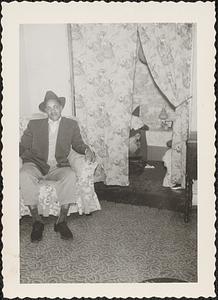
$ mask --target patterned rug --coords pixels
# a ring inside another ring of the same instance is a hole
[[[54,232],[53,225],[55,221],[54,217],[45,218],[45,228],[43,241],[36,243],[30,243],[31,217],[23,217],[20,222],[20,283],[111,283],[146,282],[153,278],[175,278],[179,281],[197,282],[197,221],[196,214],[193,214],[190,223],[184,223],[182,214],[174,211],[112,202],[101,201],[102,210],[96,212],[91,216],[85,216],[71,215],[68,220],[68,224],[74,234],[74,239],[70,241],[61,240],[58,234]]]

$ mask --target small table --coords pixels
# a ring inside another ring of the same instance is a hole
[[[186,166],[186,192],[185,207],[184,220],[185,222],[189,222],[190,216],[190,212],[192,205],[192,195],[193,197],[192,190],[193,180],[197,180],[197,137],[196,137],[191,136],[187,141],[187,147]]]
[[[158,161],[162,161],[162,158],[165,153],[167,150],[168,149],[166,143],[170,140],[172,140],[172,134],[173,134],[172,130],[165,130],[161,128],[157,129],[149,129],[146,133],[148,149],[148,160]]]

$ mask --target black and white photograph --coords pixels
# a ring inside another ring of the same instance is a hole
[[[20,175],[20,255],[20,283],[83,282],[147,282],[156,280],[166,282],[197,282],[197,139],[195,82],[196,78],[195,53],[196,31],[195,24],[184,23],[104,24],[98,24],[20,25],[20,156],[21,160]]]
[[[209,159],[199,154],[199,144],[209,144],[208,137],[213,141],[213,131],[202,141],[199,116],[202,111],[202,101],[199,106],[199,83],[198,44],[201,28],[196,19],[177,20],[173,19],[149,21],[116,21],[80,21],[68,17],[67,21],[45,22],[26,21],[17,23],[18,36],[17,99],[18,117],[13,127],[16,132],[16,152],[15,156],[17,173],[16,186],[17,203],[15,207],[18,227],[17,245],[18,249],[18,284],[22,286],[50,286],[64,284],[139,284],[145,288],[168,284],[184,287],[202,282],[200,265],[202,254],[199,249],[202,226],[201,191],[202,186],[201,161],[207,160],[213,174],[213,151],[208,151]],[[207,184],[209,201],[213,202],[213,181],[210,188]],[[213,103],[213,97],[207,107]]]

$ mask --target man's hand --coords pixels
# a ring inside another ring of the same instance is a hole
[[[93,151],[92,152],[90,148],[87,148],[85,152],[85,160],[90,163],[94,163],[96,159],[95,153]]]

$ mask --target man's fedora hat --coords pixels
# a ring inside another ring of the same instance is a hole
[[[43,112],[45,112],[46,104],[48,100],[55,100],[59,102],[62,107],[66,106],[65,105],[65,101],[66,101],[65,97],[58,97],[55,93],[51,91],[47,91],[45,96],[44,101],[39,104],[39,109]]]

